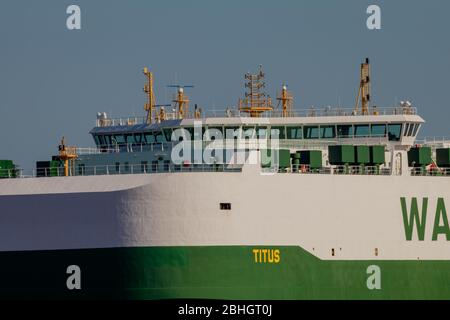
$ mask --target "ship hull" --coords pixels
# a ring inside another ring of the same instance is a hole
[[[228,299],[416,299],[450,299],[450,261],[330,261],[320,260],[299,247],[276,246],[259,248],[280,250],[282,257],[279,263],[255,263],[252,250],[259,247],[233,246],[218,247],[147,247],[11,252],[0,253],[0,277],[1,283],[0,298],[104,299],[164,299],[187,298]],[[382,270],[381,289],[369,290],[367,286],[368,268],[376,264]],[[67,283],[71,273],[66,272],[68,267],[75,264],[80,267],[80,289],[68,290]]]
[[[445,177],[350,176],[285,174],[264,175],[247,168],[244,172],[222,173],[170,173],[58,178],[16,179],[0,182],[0,297],[17,297],[170,299],[174,298],[263,299],[450,299],[450,243],[445,229],[447,194],[450,184]],[[410,240],[405,223],[411,216],[415,201],[422,217],[422,233],[413,222]],[[73,273],[71,266],[79,267],[79,288],[69,288]],[[221,210],[220,203],[229,203],[232,210]]]

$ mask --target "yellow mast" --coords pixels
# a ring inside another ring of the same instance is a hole
[[[152,72],[149,71],[147,67],[144,67],[143,72],[144,74],[147,78],[147,82],[144,87],[143,89],[144,91],[147,95],[147,103],[145,103],[144,108],[147,112],[147,123],[150,124],[152,123],[153,115],[153,111],[155,107],[155,97],[153,89],[153,76]]]
[[[64,161],[64,176],[69,176],[69,166],[70,162],[71,162],[78,157],[76,153],[76,147],[67,147],[65,144],[65,140],[64,136],[61,140],[61,144],[59,146],[59,156],[62,161]]]
[[[184,94],[184,90],[183,87],[179,87],[178,90],[176,98],[172,101],[175,103],[175,107],[177,108],[177,115],[179,119],[184,119],[188,114],[189,101],[188,96]]]
[[[278,101],[281,102],[282,108],[282,117],[286,117],[293,116],[292,109],[293,95],[287,90],[287,86],[283,84],[281,93],[277,98]]]
[[[370,59],[366,58],[365,62],[361,64],[360,75],[360,83],[359,85],[357,99],[356,98],[355,114],[358,114],[359,100],[361,96],[361,114],[365,115],[369,114],[370,92],[370,67],[369,60]]]
[[[262,70],[262,66],[260,64],[260,69],[258,74],[252,74],[248,73],[244,75],[247,82],[244,87],[248,88],[244,99],[239,99],[239,110],[243,112],[249,113],[251,117],[258,117],[264,112],[273,110],[272,105],[271,98],[265,94],[262,90],[265,86],[264,79],[265,75]]]

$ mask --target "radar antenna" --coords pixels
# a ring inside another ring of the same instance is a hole
[[[290,91],[287,90],[287,86],[283,83],[281,94],[278,95],[277,99],[282,106],[282,117],[292,117],[293,115],[293,107],[292,109],[293,101],[293,97]]]
[[[184,92],[185,87],[186,88],[194,88],[194,86],[192,85],[167,85],[167,87],[174,88],[178,88],[177,93],[172,101],[175,104],[176,116],[179,119],[183,119],[188,117],[189,101],[190,101],[188,97]]]

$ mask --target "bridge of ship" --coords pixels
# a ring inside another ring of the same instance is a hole
[[[341,115],[329,110],[325,113],[298,117],[207,117],[199,119],[173,119],[151,124],[143,123],[130,123],[129,121],[108,119],[110,125],[105,125],[105,122],[99,123],[90,131],[98,148],[92,149],[79,149],[79,157],[76,161],[78,174],[100,174],[157,172],[200,171],[226,171],[229,167],[233,172],[241,167],[238,166],[227,166],[226,161],[217,163],[218,167],[212,167],[204,163],[186,163],[182,166],[171,163],[171,149],[181,141],[201,140],[199,145],[203,149],[208,146],[227,151],[230,147],[234,149],[257,150],[265,148],[277,137],[278,147],[282,149],[297,150],[325,150],[330,145],[350,144],[359,145],[409,146],[413,144],[421,126],[424,121],[413,108],[406,110],[397,108],[385,109],[382,113],[366,115],[359,114],[349,115]],[[360,174],[370,173],[376,171],[368,167],[361,171],[356,167],[344,171],[349,173]],[[215,135],[209,134],[213,131],[221,133],[223,139],[217,139]],[[320,173],[335,173],[325,167]],[[181,134],[173,135],[176,129],[184,129]],[[240,141],[229,144],[230,139]],[[388,171],[377,170],[382,174]],[[343,171],[336,167],[337,173]],[[310,168],[304,168],[306,172]]]
[[[350,115],[342,109],[326,109],[320,113],[308,114],[302,111],[296,114],[304,116],[282,117],[246,117],[242,116],[216,117],[207,117],[199,119],[180,119],[166,120],[159,123],[148,124],[141,120],[139,124],[137,119],[132,121],[128,118],[98,120],[95,127],[90,131],[99,150],[105,152],[121,150],[126,151],[135,146],[154,144],[160,144],[174,141],[194,139],[208,141],[216,139],[208,134],[219,132],[226,140],[228,132],[233,131],[232,139],[240,138],[251,139],[270,139],[275,135],[279,140],[289,144],[293,142],[307,144],[312,142],[320,144],[343,142],[365,144],[370,143],[399,144],[412,145],[424,120],[416,114],[415,108],[403,109],[405,108],[385,108],[382,113],[367,115]],[[186,134],[178,135],[172,140],[173,131],[182,128]],[[201,126],[201,131],[195,128]]]

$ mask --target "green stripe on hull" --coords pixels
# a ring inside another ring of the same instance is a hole
[[[14,252],[0,252],[0,298],[120,298],[143,299],[199,298],[222,299],[450,299],[450,261],[323,261],[298,247],[263,247],[280,250],[280,263],[256,263],[253,249],[262,247],[230,246],[215,247],[150,247]],[[69,265],[78,265],[81,270],[81,290],[67,290],[66,281],[69,276],[66,272]],[[367,285],[367,268],[371,265],[379,266],[381,271],[381,290],[368,290]]]

